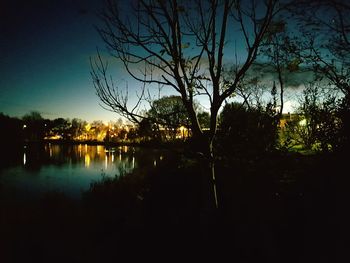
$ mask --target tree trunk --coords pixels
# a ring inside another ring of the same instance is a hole
[[[209,143],[209,156],[210,160],[209,161],[210,175],[210,179],[209,179],[212,190],[211,189],[214,205],[215,208],[219,208],[217,192],[216,178],[215,169],[215,158],[213,148],[213,143],[211,140]]]
[[[203,240],[208,241],[212,240],[219,231],[217,222],[218,222],[219,209],[218,193],[216,180],[215,167],[215,161],[212,143],[207,141],[207,145],[208,147],[207,152],[210,154],[202,158],[201,165],[202,169],[201,182],[201,196],[200,219],[200,224],[202,236]]]

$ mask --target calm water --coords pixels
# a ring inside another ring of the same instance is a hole
[[[124,171],[129,172],[138,167],[155,166],[162,160],[163,156],[162,151],[124,146],[107,149],[103,146],[77,145],[65,145],[45,144],[47,145],[26,146],[21,150],[15,156],[11,157],[10,164],[4,165],[0,169],[0,196],[3,200],[8,198],[13,199],[34,198],[42,196],[45,192],[55,191],[62,192],[71,198],[80,199],[82,191],[88,190],[92,182],[101,180],[103,176],[111,177],[118,176]]]

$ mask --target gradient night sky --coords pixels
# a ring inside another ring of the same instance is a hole
[[[53,119],[58,117],[71,118],[77,117],[88,121],[99,120],[107,121],[116,119],[120,116],[102,109],[99,105],[99,100],[95,93],[90,75],[89,57],[96,54],[96,47],[103,47],[104,45],[94,27],[99,21],[95,14],[102,8],[103,1],[94,0],[55,0],[51,1],[39,0],[26,1],[22,0],[1,0],[0,11],[0,111],[7,115],[20,117],[34,110],[40,112],[43,117]]]
[[[21,117],[31,111],[39,111],[44,118],[54,119],[58,117],[69,118],[80,118],[87,121],[100,120],[105,122],[118,119],[119,115],[105,110],[99,105],[100,101],[95,92],[90,74],[89,58],[96,55],[96,47],[104,49],[104,44],[94,27],[100,23],[96,13],[103,8],[104,0],[32,0],[28,1],[22,0],[4,0],[0,4],[0,112],[12,116]],[[126,80],[130,89],[130,95],[136,97],[135,93],[139,84],[130,79],[118,62],[112,62],[113,72],[109,71],[117,81],[119,85],[125,85]],[[240,47],[237,43],[238,54],[244,53],[244,46]],[[229,43],[236,43],[229,37],[237,34],[228,34]],[[289,101],[286,101],[285,110],[289,111],[288,106]],[[130,3],[128,0],[122,3]],[[224,54],[229,57],[229,53]]]

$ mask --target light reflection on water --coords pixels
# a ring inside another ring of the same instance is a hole
[[[79,199],[82,191],[88,190],[92,182],[101,180],[102,176],[112,177],[120,175],[120,171],[129,172],[138,167],[151,166],[155,165],[162,155],[159,151],[154,150],[123,146],[108,149],[100,145],[96,146],[84,145],[63,145],[48,144],[40,146],[29,146],[23,149],[22,161],[20,160],[10,167],[0,169],[0,186],[3,191],[0,197],[9,196],[37,196],[49,191],[58,191],[63,192],[71,197]]]
[[[23,157],[23,165],[27,164],[26,163],[26,152],[24,152]]]

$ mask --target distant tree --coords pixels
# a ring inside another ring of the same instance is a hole
[[[95,140],[101,141],[106,135],[106,131],[107,133],[108,128],[103,122],[99,120],[96,120],[91,123],[91,130],[90,128],[91,135],[94,141]]]
[[[209,129],[210,125],[210,115],[209,113],[205,111],[202,111],[197,114],[198,122],[200,123],[201,127],[203,127],[205,129]]]
[[[32,141],[38,141],[43,140],[45,133],[45,125],[44,120],[39,112],[35,111],[33,111],[28,114],[24,115],[22,118],[24,125],[24,135],[27,140]]]
[[[185,107],[180,96],[165,96],[161,98],[152,102],[150,110],[146,114],[149,119],[154,123],[159,125],[166,129],[167,133],[171,135],[172,139],[175,139],[177,133],[177,129],[181,126],[189,127],[189,118]]]
[[[267,34],[265,35],[263,47],[260,55],[263,59],[266,58],[268,59],[268,63],[272,65],[272,72],[270,73],[275,73],[277,76],[277,81],[279,88],[279,103],[280,104],[276,105],[279,111],[279,118],[281,118],[283,113],[284,105],[284,97],[286,86],[286,81],[287,75],[299,70],[300,65],[302,62],[298,46],[298,42],[297,38],[291,37],[288,31],[288,23],[284,20],[280,19],[270,23]],[[273,84],[275,87],[275,80]],[[263,66],[263,64],[259,66]],[[277,95],[277,88],[276,93]]]
[[[122,118],[118,118],[118,119],[115,124],[116,128],[118,128],[122,127],[124,123]]]
[[[157,133],[157,128],[154,124],[153,122],[148,119],[142,119],[138,125],[137,130],[138,135],[143,141],[147,141],[155,139],[160,139],[160,135],[158,131]]]
[[[316,150],[325,152],[337,150],[340,147],[342,139],[340,133],[343,123],[338,113],[339,105],[340,101],[333,95],[324,93],[322,87],[313,83],[306,86],[301,99],[300,100],[300,106],[297,111],[297,116],[287,122],[286,129],[294,143],[301,145],[308,150]]]
[[[132,142],[136,140],[135,139],[139,138],[138,137],[137,129],[133,127],[129,129],[126,135],[126,137],[128,140]]]
[[[52,121],[52,129],[53,133],[57,136],[59,136],[63,139],[68,140],[66,139],[71,139],[72,135],[70,132],[71,124],[69,119],[59,118],[57,118]]]
[[[126,140],[128,132],[127,131],[125,128],[121,128],[118,133],[117,135],[117,139],[120,141],[122,141]]]
[[[35,111],[31,111],[30,113],[26,114],[22,117],[23,120],[27,122],[42,121],[43,119],[43,118],[39,112]]]
[[[71,122],[70,133],[74,139],[76,139],[80,136],[83,135],[84,129],[85,129],[86,121],[77,118],[73,118]]]
[[[272,104],[268,104],[265,108],[261,107],[251,107],[249,108],[243,104],[239,103],[229,103],[231,104],[226,104],[220,116],[220,136],[218,138],[218,144],[223,153],[231,155],[260,154],[274,150],[277,142],[278,132],[277,125],[278,117],[277,113],[273,109]]]
[[[0,144],[3,145],[10,146],[17,145],[23,142],[23,123],[20,119],[16,118],[12,118],[2,113],[0,113]]]

